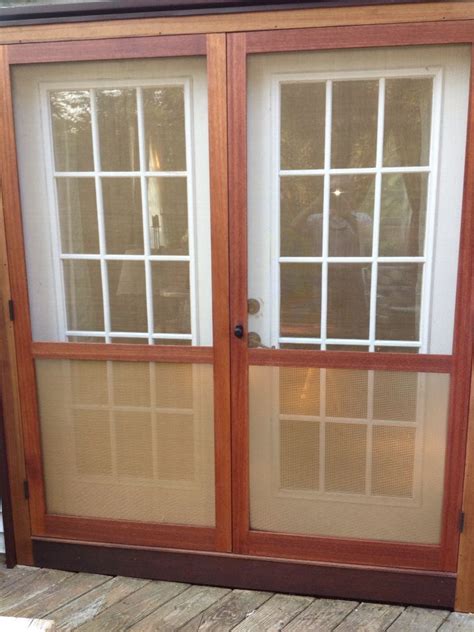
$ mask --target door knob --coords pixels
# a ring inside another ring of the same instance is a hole
[[[236,324],[234,328],[234,333],[235,337],[239,338],[239,339],[243,338],[244,334],[244,328],[242,324]]]

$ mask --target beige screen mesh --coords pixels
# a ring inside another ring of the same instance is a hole
[[[449,386],[449,376],[438,374],[338,369],[250,367],[250,491],[251,525],[252,529],[303,534],[433,543],[439,541]]]
[[[214,484],[214,455],[212,367],[207,365],[55,360],[37,360],[36,366],[46,491],[47,509],[49,513],[101,518],[210,526],[215,525]]]

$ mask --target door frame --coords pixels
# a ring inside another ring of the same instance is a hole
[[[194,35],[171,36],[19,45],[4,47],[4,72],[0,80],[4,97],[1,118],[5,141],[2,179],[5,204],[5,229],[12,302],[15,307],[15,337],[18,375],[32,535],[109,543],[215,551],[231,551],[231,506],[229,365],[228,266],[227,166],[226,133],[226,43],[224,35]],[[32,340],[16,151],[11,83],[11,67],[17,64],[179,57],[206,56],[208,79],[210,194],[211,205],[211,247],[213,334],[213,347],[153,346],[139,348],[134,345],[38,342]],[[90,360],[107,360],[202,363],[213,364],[214,377],[215,507],[216,527],[201,527],[88,518],[48,514],[46,508],[38,405],[34,362],[35,358]]]
[[[453,351],[452,355],[418,355],[412,354],[326,351],[248,349],[246,338],[231,337],[231,350],[233,445],[232,449],[233,475],[234,550],[240,554],[290,558],[310,561],[404,567],[441,571],[455,571],[457,566],[459,531],[459,517],[462,505],[462,492],[472,357],[471,303],[472,293],[471,265],[474,242],[472,231],[474,207],[471,191],[474,185],[474,172],[466,168],[464,186]],[[249,408],[248,379],[249,365],[439,372],[451,375],[441,540],[439,545],[430,545],[297,535],[251,530],[249,510]],[[247,124],[247,86],[246,67],[248,54],[351,49],[435,44],[474,43],[474,27],[469,21],[455,24],[360,26],[258,31],[229,35],[228,71],[229,79],[229,140],[230,154],[229,173],[230,227],[231,323],[242,325],[247,332]],[[471,73],[466,157],[474,150],[474,90]]]

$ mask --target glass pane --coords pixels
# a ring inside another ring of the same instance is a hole
[[[187,178],[161,177],[149,177],[148,182],[148,202],[150,241],[151,254],[164,254],[177,255],[188,254],[189,250],[188,241],[188,217],[187,194]]]
[[[326,369],[326,413],[328,417],[347,419],[365,419],[367,416],[368,404],[368,375],[366,371],[357,370],[335,369]]]
[[[144,263],[140,261],[121,260],[123,261],[111,261],[107,262],[108,272],[111,330],[119,332],[146,332],[148,329],[147,325],[145,279],[145,272]]]
[[[320,414],[320,370],[315,368],[281,368],[279,371],[279,393],[280,413],[293,415],[298,414],[317,416]]]
[[[66,299],[67,324],[68,330],[79,331],[104,331],[103,301],[100,263],[96,261],[66,260],[63,264],[63,271]]]
[[[215,526],[214,475],[213,379],[211,365],[157,364],[151,363],[54,360],[38,360],[36,370],[45,479],[47,512],[55,514],[146,522]],[[150,381],[156,382],[157,392],[166,392],[164,397],[150,400]]]
[[[90,95],[88,91],[80,90],[65,90],[50,93],[52,131],[56,171],[93,171],[94,167],[92,147],[92,137]]]
[[[250,527],[255,530],[308,535],[425,543],[440,543],[444,482],[444,469],[450,383],[449,375],[423,373],[257,366],[251,366],[249,374]],[[321,386],[324,394],[319,417],[319,390]]]
[[[106,171],[127,171],[139,169],[139,160],[136,93],[135,89],[115,89],[97,90],[96,95],[98,130],[99,132],[101,170]]]
[[[429,78],[399,78],[386,80],[384,132],[384,166],[410,166],[427,165],[429,161],[431,129],[433,79]]]
[[[382,426],[375,426],[373,430],[372,467],[372,494],[393,497],[413,497],[413,491],[415,460],[415,444],[416,432],[413,428]]]
[[[183,86],[162,86],[164,87],[148,88],[143,90],[145,137],[147,169],[151,171],[186,171],[185,126],[184,91]]]
[[[372,240],[375,180],[374,176],[359,175],[331,176],[329,235],[329,256],[372,256]]]
[[[191,409],[193,405],[193,366],[189,364],[183,364],[159,364],[155,365],[155,378],[156,404],[157,408],[166,408]]]
[[[189,262],[151,262],[153,290],[154,328],[154,333],[191,333]]]
[[[102,178],[102,187],[105,229],[106,237],[106,250],[108,254],[143,254],[143,225],[141,201],[140,178],[110,178]]]
[[[424,252],[428,175],[421,173],[406,173],[404,174],[385,174],[382,178],[382,189],[379,246],[379,256],[422,256]]]
[[[328,273],[327,336],[333,338],[367,339],[369,335],[369,319],[371,272],[370,264],[328,264]]]
[[[378,266],[376,325],[376,338],[382,340],[414,341],[419,339],[420,311],[423,264],[409,263],[393,264],[385,263]]]
[[[326,487],[328,491],[362,494],[365,492],[367,429],[365,425],[353,424],[327,423],[326,428],[326,466],[325,471]]]
[[[280,424],[280,484],[282,489],[302,489],[317,490],[319,486],[319,436],[320,430],[319,423],[310,421],[282,420]]]
[[[280,265],[280,298],[280,336],[285,337],[320,337],[321,302],[321,264],[293,264],[289,263]]]
[[[281,169],[285,170],[294,169],[312,169],[323,168],[324,164],[325,110],[325,95],[326,89],[324,83],[305,82],[281,84],[281,122],[280,126],[281,142]]]
[[[61,243],[62,253],[81,253],[94,254],[99,252],[99,245],[96,200],[95,181],[91,178],[56,178],[58,211],[60,221]]]
[[[333,85],[333,94],[331,163],[333,168],[358,168],[375,166],[377,128],[378,94],[378,81],[361,80],[359,81],[336,81]]]
[[[418,391],[418,373],[413,373],[382,371],[376,371],[374,374],[374,391],[373,414],[374,419],[390,421],[416,422]]]
[[[322,231],[323,195],[324,179],[320,176],[298,176],[294,177],[281,177],[280,184],[280,256],[322,256]]]
[[[192,344],[192,340],[188,339],[169,338],[164,339],[156,338],[153,340],[153,344],[158,345],[166,345],[164,346],[172,345],[187,346],[191,346]]]

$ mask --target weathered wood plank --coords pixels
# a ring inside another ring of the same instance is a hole
[[[55,628],[54,622],[50,620],[42,620],[27,618],[22,618],[0,617],[0,630],[7,632],[54,632]]]
[[[314,602],[314,598],[279,594],[275,594],[251,615],[234,628],[235,631],[242,632],[271,632],[280,630],[289,622]]]
[[[71,577],[72,573],[56,570],[42,569],[35,573],[24,577],[9,587],[4,588],[0,597],[0,612],[3,613],[21,604],[29,598],[39,595],[53,586]]]
[[[450,612],[446,610],[427,609],[414,607],[407,607],[388,629],[391,632],[432,632],[437,629],[446,619],[449,616]]]
[[[92,619],[114,604],[124,599],[150,582],[146,580],[134,579],[121,577],[117,577],[83,595],[72,602],[56,610],[51,612],[48,616],[55,621],[57,630],[74,630]]]
[[[173,599],[157,609],[151,614],[133,626],[128,629],[134,632],[154,632],[158,630],[164,632],[179,629],[223,597],[230,592],[228,589],[220,588],[197,586],[192,586]]]
[[[11,569],[2,568],[0,578],[0,595],[6,586],[10,587],[16,582],[24,577],[28,575],[32,575],[40,571],[40,569],[35,567],[23,566],[19,565]]]
[[[204,612],[199,614],[181,629],[181,632],[214,632],[233,629],[238,624],[249,616],[266,601],[271,598],[272,593],[244,590],[234,590]]]
[[[381,604],[363,603],[357,607],[334,629],[338,632],[354,632],[354,630],[368,632],[378,632],[387,629],[392,622],[403,612],[404,608],[400,606],[393,606]]]
[[[133,593],[129,596],[109,608],[101,614],[79,628],[80,632],[96,632],[99,630],[102,632],[121,632],[135,623],[140,621],[150,614],[155,611],[163,604],[169,601],[188,588],[189,584],[159,581],[154,581]]]
[[[6,610],[4,614],[8,616],[14,616],[36,618],[42,618],[47,617],[50,613],[86,593],[112,579],[110,576],[78,573],[62,582],[58,585],[54,585],[39,595],[27,595],[27,599],[20,604]]]
[[[451,613],[447,619],[438,629],[439,632],[455,632],[459,631],[466,632],[470,632],[474,631],[474,615],[470,614],[455,613]]]
[[[300,632],[313,631],[316,629],[321,632],[328,630],[332,630],[357,607],[358,602],[326,599],[316,599],[310,606],[283,628],[284,632]]]

